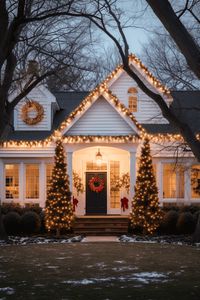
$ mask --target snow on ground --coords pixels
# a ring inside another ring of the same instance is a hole
[[[164,283],[169,281],[170,280],[169,276],[169,272],[164,274],[165,273],[151,272],[141,272],[139,273],[132,273],[134,274],[116,276],[92,278],[87,278],[80,280],[70,280],[62,281],[63,284],[78,286],[84,285],[88,285],[100,283],[112,283],[117,281],[118,282],[138,282],[142,284],[156,283],[160,282]]]
[[[12,295],[16,292],[15,291],[13,288],[9,287],[2,287],[4,288],[0,288],[0,292],[5,292],[6,295]]]
[[[119,241],[121,242],[130,243],[149,243],[153,244],[157,243],[164,244],[183,245],[194,245],[198,247],[200,246],[200,243],[196,243],[196,244],[192,242],[192,236],[190,235],[175,235],[157,236],[141,236],[135,235],[131,236],[123,235],[119,237]]]
[[[76,236],[69,238],[62,239],[56,238],[35,237],[24,237],[14,236],[10,236],[8,240],[9,241],[0,240],[0,246],[11,245],[15,244],[18,245],[38,244],[59,244],[72,243],[81,242],[83,238],[82,236]]]

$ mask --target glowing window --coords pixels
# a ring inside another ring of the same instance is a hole
[[[138,108],[138,106],[137,108],[138,104],[137,101],[138,103],[137,94],[138,92],[136,88],[132,87],[128,89],[128,95],[129,93],[128,102],[128,106],[130,111],[133,112],[137,112]]]
[[[52,176],[53,164],[47,164],[46,167],[46,192],[48,192],[50,187],[51,178]]]
[[[113,208],[120,208],[120,190],[117,188],[113,188],[115,187],[116,179],[118,179],[120,175],[120,162],[118,161],[110,161],[110,207]]]
[[[183,166],[176,166],[173,164],[164,164],[163,167],[163,198],[184,198],[184,170]]]
[[[5,195],[7,199],[15,199],[19,198],[19,165],[17,164],[6,164],[5,167]]]
[[[37,164],[27,164],[26,167],[26,198],[31,199],[35,199],[39,198],[39,165]]]
[[[192,165],[191,174],[191,194],[192,198],[200,198],[200,165],[194,165],[193,167]]]

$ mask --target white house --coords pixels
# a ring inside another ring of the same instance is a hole
[[[23,205],[37,203],[44,208],[52,168],[56,138],[62,138],[66,151],[71,190],[78,203],[76,210],[77,215],[97,214],[112,215],[128,215],[131,205],[131,200],[134,194],[134,185],[137,173],[138,161],[143,137],[147,134],[150,138],[154,169],[159,191],[160,204],[164,205],[169,203],[182,204],[200,204],[200,196],[194,192],[193,187],[200,182],[200,167],[189,149],[183,145],[183,141],[179,133],[163,118],[159,108],[152,99],[148,97],[126,73],[120,65],[109,75],[107,79],[94,90],[89,93],[85,92],[56,92],[52,94],[45,86],[40,85],[33,89],[16,107],[13,118],[14,129],[7,141],[2,142],[0,146],[0,196],[2,203],[13,202]],[[150,89],[161,94],[179,117],[189,122],[192,128],[196,133],[200,133],[200,109],[200,91],[186,92],[170,91],[159,82],[135,56],[131,55],[130,60],[131,66]],[[92,191],[89,185],[90,181],[94,176],[103,180],[103,189],[98,193]],[[130,189],[116,188],[116,179],[120,179],[125,174],[130,178]],[[84,186],[84,191],[78,194],[73,182],[73,171],[78,176]],[[129,201],[128,208],[123,210],[120,201],[125,196]]]

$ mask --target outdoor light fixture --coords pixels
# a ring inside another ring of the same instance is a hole
[[[98,165],[100,165],[102,161],[102,154],[100,153],[100,149],[98,149],[98,151],[96,155],[96,161]]]

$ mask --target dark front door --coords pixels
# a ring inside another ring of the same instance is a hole
[[[107,176],[106,172],[87,172],[86,175],[86,214],[106,214],[107,212]],[[93,191],[91,189],[89,185],[90,179],[97,177],[98,177],[103,180],[104,184],[104,186],[103,190],[99,192]]]

